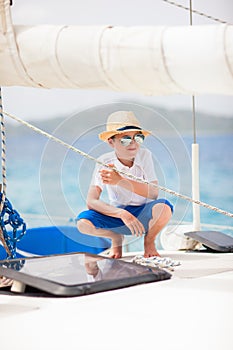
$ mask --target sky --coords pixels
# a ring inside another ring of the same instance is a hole
[[[182,25],[189,25],[189,12],[169,4],[161,0],[84,0],[68,0],[64,1],[50,0],[13,0],[12,15],[14,24],[34,25],[41,24],[98,25],[130,26],[137,25],[163,25],[167,26]],[[126,94],[115,92],[54,89],[49,90],[20,87],[4,87],[3,92],[3,106],[6,111],[27,120],[42,119],[71,114],[77,111],[105,103],[109,103],[123,99],[138,99],[140,103],[147,102],[168,109],[191,109],[191,97],[178,95],[166,96],[145,97],[134,94]],[[222,115],[233,117],[233,96],[213,96],[205,95],[196,97],[196,110],[217,116]],[[224,20],[233,24],[233,0],[192,0],[193,9]],[[193,14],[193,24],[216,24],[215,21]],[[189,7],[189,0],[178,0],[175,2]]]

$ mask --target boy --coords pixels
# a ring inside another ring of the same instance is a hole
[[[138,236],[145,234],[144,241],[144,257],[159,256],[155,244],[155,239],[157,235],[168,222],[171,217],[173,209],[172,205],[165,199],[158,199],[158,189],[153,185],[136,181],[115,171],[115,169],[131,174],[147,181],[153,184],[157,184],[151,153],[149,150],[139,147],[145,138],[150,132],[142,129],[133,112],[127,111],[118,111],[109,116],[107,122],[106,131],[99,134],[99,138],[103,141],[107,142],[113,151],[103,155],[99,159],[102,163],[110,165],[113,168],[107,168],[97,164],[92,179],[87,197],[87,206],[89,210],[80,213],[77,218],[77,227],[81,233],[103,237],[112,239],[112,244],[110,257],[115,258],[122,258],[122,248],[123,236],[132,234]],[[109,205],[100,199],[104,186],[106,186],[109,198]]]

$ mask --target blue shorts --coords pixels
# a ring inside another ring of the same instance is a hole
[[[119,234],[126,235],[131,235],[131,232],[127,226],[123,222],[120,218],[111,217],[100,213],[94,210],[87,210],[82,212],[77,216],[76,221],[83,219],[89,220],[96,228],[100,228],[107,229]],[[148,224],[152,217],[152,210],[153,206],[159,203],[163,203],[169,206],[173,213],[173,206],[168,200],[164,199],[159,199],[150,202],[143,205],[137,206],[120,206],[118,207],[123,208],[128,211],[136,217],[142,223],[144,227],[146,232],[148,231]]]

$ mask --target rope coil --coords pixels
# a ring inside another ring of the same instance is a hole
[[[3,236],[8,248],[8,256],[11,258],[16,258],[16,243],[25,235],[26,231],[26,225],[24,221],[20,216],[18,212],[14,209],[13,208],[10,202],[6,197],[5,199],[3,207],[3,208],[0,214],[0,225],[3,235]],[[12,232],[6,230],[6,225],[10,225],[13,228]],[[17,231],[21,226],[22,228],[19,232]],[[0,194],[0,199],[2,198],[2,194]]]
[[[155,268],[164,268],[174,271],[174,268],[181,265],[180,261],[177,261],[172,259],[168,257],[161,257],[155,256],[147,258],[144,257],[140,255],[136,255],[131,261],[131,262],[144,266]]]

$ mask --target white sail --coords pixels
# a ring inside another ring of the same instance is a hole
[[[48,25],[36,26],[13,26],[8,1],[1,0],[0,65],[0,86],[30,86],[42,88],[62,88],[97,89],[111,90],[127,92],[136,92],[147,95],[186,94],[233,94],[233,26],[229,25],[180,27],[121,27],[53,26]]]

